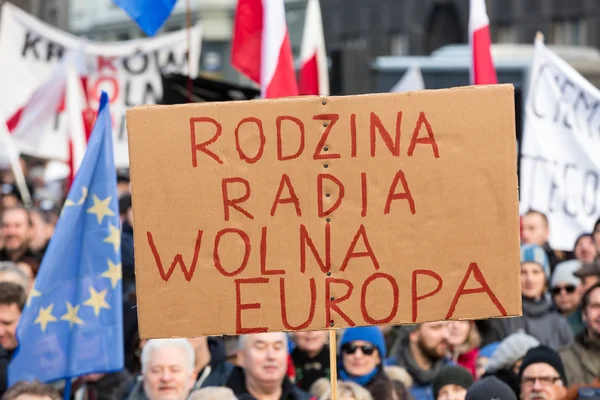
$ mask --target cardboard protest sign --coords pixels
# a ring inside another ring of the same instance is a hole
[[[529,89],[525,111],[525,125],[521,158],[521,198],[520,209],[523,214],[530,210],[542,212],[547,216],[550,227],[549,243],[552,248],[567,251],[573,250],[577,238],[583,233],[591,232],[600,215],[600,134],[598,128],[600,121],[600,91],[566,62],[545,47],[541,40],[536,40]]]
[[[309,97],[172,106],[144,106],[127,111],[136,240],[136,275],[140,335],[144,338],[305,330],[471,318],[521,315],[519,231],[513,93],[511,84],[422,92],[321,98]]]
[[[96,111],[101,92],[106,91],[109,96],[115,147],[115,162],[117,167],[127,167],[129,163],[125,117],[125,110],[133,106],[157,103],[162,97],[161,71],[188,75],[189,68],[193,77],[197,76],[201,45],[201,25],[193,27],[190,34],[191,63],[188,59],[187,30],[181,30],[156,37],[109,43],[95,42],[86,42],[74,35],[59,30],[37,19],[10,3],[3,3],[0,30],[0,91],[4,94],[0,99],[0,115],[9,118],[15,116],[26,103],[37,88],[49,78],[53,70],[67,51],[83,48],[86,66],[81,73],[85,76],[90,105]],[[67,162],[69,155],[68,141],[69,133],[66,109],[57,113],[54,125],[46,133],[40,143],[33,144],[23,141],[15,140],[20,151],[29,155]]]

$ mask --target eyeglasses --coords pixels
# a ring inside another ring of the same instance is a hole
[[[567,292],[565,293],[571,294],[575,292],[576,288],[577,287],[570,285],[569,285],[562,287],[560,286],[552,288],[551,292],[553,296],[554,295],[560,295],[563,290]]]
[[[536,381],[539,381],[541,385],[547,386],[551,385],[557,382],[558,381],[562,381],[560,377],[551,376],[529,377],[524,376],[522,379],[522,385],[534,385]]]
[[[342,347],[342,351],[346,354],[354,354],[359,348],[363,354],[367,356],[372,356],[375,350],[375,347],[370,345],[366,345],[358,346],[354,344],[347,344],[343,346]]]

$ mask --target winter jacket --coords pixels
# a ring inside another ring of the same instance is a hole
[[[330,375],[330,369],[329,346],[325,345],[321,351],[316,356],[311,358],[302,350],[296,347],[291,354],[292,360],[295,367],[295,385],[308,392],[315,381],[321,378],[325,378],[329,379]]]
[[[233,390],[234,393],[239,400],[257,400],[248,392],[245,381],[245,374],[242,368],[235,366],[227,382],[226,386]],[[311,396],[297,387],[293,385],[286,375],[282,384],[282,394],[279,400],[311,400]]]
[[[500,319],[495,319],[491,321],[494,325],[496,335],[500,340],[520,330],[537,339],[543,345],[550,347],[555,350],[568,346],[573,342],[573,334],[570,326],[566,319],[552,309],[552,304],[543,298],[537,301],[530,299],[524,297],[522,301],[523,315],[520,317]]]
[[[7,373],[8,365],[10,361],[12,356],[12,352],[7,352],[4,348],[0,346],[0,398],[4,394],[7,389],[8,380],[7,377]]]
[[[88,400],[92,399],[99,400],[119,400],[127,398],[131,390],[134,383],[134,378],[125,370],[107,374],[97,382],[89,382],[85,383],[78,379],[73,385],[71,400]]]
[[[563,363],[567,377],[568,385],[579,384],[592,384],[594,380],[600,376],[600,341],[591,339],[585,330],[577,336],[573,344],[568,347],[561,349],[559,353]]]
[[[386,360],[386,364],[399,366],[405,369],[413,379],[413,385],[409,390],[414,400],[434,400],[432,388],[432,384],[435,377],[441,368],[445,365],[452,364],[451,360],[446,358],[436,361],[429,370],[424,370],[418,366],[411,353],[408,341],[408,335],[403,339],[401,347],[399,345],[396,355],[391,357]]]

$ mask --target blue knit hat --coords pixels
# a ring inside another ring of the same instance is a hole
[[[548,279],[550,278],[550,270],[548,258],[544,250],[541,246],[533,244],[522,244],[521,247],[521,264],[529,262],[531,263],[535,263],[541,266],[545,274]]]
[[[371,343],[378,349],[380,357],[383,360],[386,356],[386,347],[384,337],[380,329],[375,326],[368,326],[366,327],[357,327],[347,328],[344,332],[340,341],[340,348],[346,344],[359,340]]]

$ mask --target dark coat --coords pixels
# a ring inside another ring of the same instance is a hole
[[[245,375],[243,369],[235,366],[227,382],[226,386],[233,390],[234,393],[239,400],[257,400],[247,391],[245,380]],[[292,384],[287,375],[284,379],[282,386],[282,395],[279,400],[311,400],[311,396]]]

